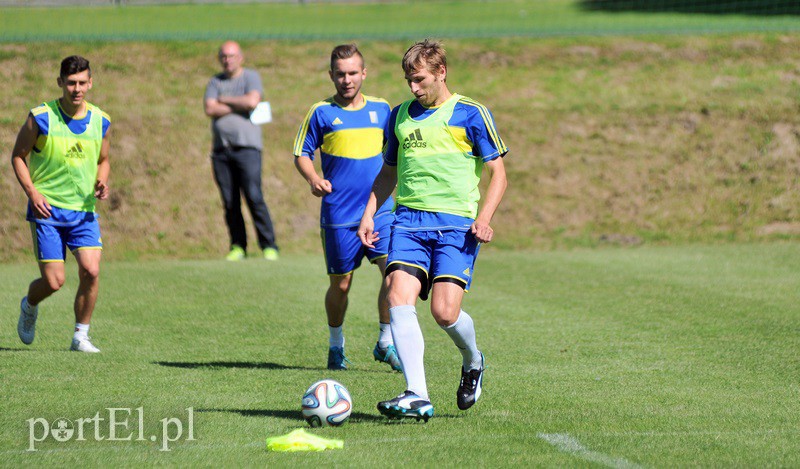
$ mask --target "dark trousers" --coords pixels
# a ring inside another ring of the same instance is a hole
[[[256,229],[259,245],[261,249],[269,247],[277,248],[272,220],[261,189],[262,158],[260,149],[244,147],[236,147],[214,150],[212,157],[212,163],[215,179],[220,191],[225,211],[225,217],[229,232],[232,245],[237,245],[246,250],[247,246],[247,238],[244,219],[241,208],[241,194],[244,196]]]

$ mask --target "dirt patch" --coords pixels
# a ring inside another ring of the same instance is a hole
[[[755,232],[760,236],[785,235],[800,235],[800,222],[776,222],[759,227]]]
[[[615,234],[604,234],[599,237],[599,241],[602,243],[607,244],[623,246],[634,246],[643,244],[644,241],[641,237],[633,235]]]

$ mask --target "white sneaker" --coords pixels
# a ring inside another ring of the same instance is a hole
[[[28,345],[33,342],[35,335],[35,328],[38,315],[38,306],[30,306],[27,301],[27,296],[22,299],[20,306],[20,313],[18,323],[18,334],[20,339],[24,344]]]
[[[76,351],[90,353],[99,353],[101,349],[99,349],[92,344],[89,337],[85,337],[87,338],[77,339],[73,338],[70,349],[72,351]]]

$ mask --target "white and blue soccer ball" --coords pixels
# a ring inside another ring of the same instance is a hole
[[[336,426],[342,425],[350,416],[352,408],[352,399],[346,387],[335,380],[323,379],[312,384],[305,392],[302,399],[302,413],[305,420],[313,427]]]

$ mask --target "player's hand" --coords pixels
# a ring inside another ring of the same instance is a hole
[[[361,223],[358,229],[358,234],[359,238],[364,246],[374,249],[375,247],[374,243],[380,239],[379,232],[374,232],[374,221],[371,217],[369,218],[362,218]]]
[[[97,180],[95,186],[95,197],[100,200],[104,200],[108,198],[109,194],[109,187],[107,183]]]
[[[311,193],[317,197],[321,197],[332,192],[332,186],[329,180],[323,179],[318,179],[311,184],[310,185]]]
[[[472,234],[474,235],[478,242],[484,243],[488,243],[492,240],[493,236],[493,230],[488,223],[476,220],[472,224],[470,229]]]
[[[40,218],[45,219],[51,217],[51,208],[52,208],[45,198],[40,192],[35,192],[30,196],[29,200],[33,213],[36,218]]]

